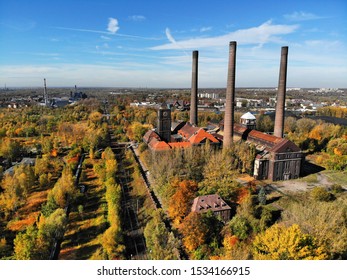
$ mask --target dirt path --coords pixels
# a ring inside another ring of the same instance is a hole
[[[320,172],[310,175],[316,175],[316,179],[311,180],[303,178],[298,179],[294,180],[283,181],[272,183],[271,185],[277,188],[282,191],[289,191],[293,192],[298,191],[306,191],[311,189],[317,186],[321,186],[328,187],[334,184],[330,182],[328,177],[324,174]]]

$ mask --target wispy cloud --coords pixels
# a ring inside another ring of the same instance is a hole
[[[210,26],[208,27],[204,27],[200,28],[200,32],[206,32],[212,30],[212,27]]]
[[[284,15],[284,18],[291,21],[304,21],[320,19],[324,18],[324,17],[316,15],[315,14],[301,11],[296,11],[292,13]]]
[[[184,50],[184,48],[177,43],[177,42],[171,34],[170,29],[168,28],[166,28],[165,33],[167,38],[171,43],[172,46],[174,46],[174,49],[179,49],[183,50],[184,53],[188,56],[188,55]]]
[[[246,29],[242,29],[231,32],[221,36],[208,37],[200,38],[194,38],[186,40],[178,41],[173,38],[168,27],[166,30],[166,35],[170,43],[153,47],[150,49],[155,50],[185,49],[187,49],[226,46],[229,41],[237,40],[239,44],[257,44],[255,45],[264,44],[270,42],[277,42],[281,40],[278,36],[292,33],[299,28],[299,25],[274,25],[271,21],[267,21],[259,26]]]
[[[162,38],[146,37],[136,35],[124,34],[123,34],[116,32],[120,29],[118,21],[116,18],[109,18],[108,20],[107,31],[98,30],[69,27],[64,27],[58,26],[52,28],[63,30],[64,30],[93,33],[102,34],[101,39],[108,40],[112,39],[111,38],[104,35],[115,35],[117,36],[130,38],[148,40],[159,40]]]
[[[166,28],[165,33],[168,40],[173,44],[177,44],[176,40],[175,40],[171,34],[171,32],[169,28]]]
[[[115,18],[109,18],[108,26],[107,29],[111,34],[115,34],[119,29],[118,20]]]
[[[101,35],[100,38],[104,40],[108,40],[106,41],[111,40],[111,38],[107,36]]]
[[[133,21],[142,21],[146,20],[146,17],[142,15],[131,15],[133,16],[129,16],[128,18]]]
[[[54,27],[54,28],[62,30],[76,31],[81,32],[97,33],[102,34],[110,34],[108,35],[112,34],[112,33],[105,31],[96,30],[88,29],[75,28],[65,27]]]

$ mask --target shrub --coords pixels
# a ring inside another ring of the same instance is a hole
[[[315,187],[311,192],[310,194],[313,199],[317,201],[325,201],[325,202],[333,200],[334,198],[333,194],[329,192],[323,187]]]
[[[335,194],[344,192],[345,191],[343,187],[341,185],[337,184],[333,184],[330,188],[331,192]]]

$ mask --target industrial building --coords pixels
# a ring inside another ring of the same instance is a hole
[[[276,108],[274,135],[267,134],[256,130],[256,118],[249,112],[242,116],[240,125],[234,122],[235,96],[236,54],[236,42],[230,42],[229,49],[229,53],[228,76],[226,94],[226,101],[224,121],[220,127],[221,132],[215,133],[210,133],[203,128],[198,126],[198,112],[197,108],[198,100],[197,80],[198,66],[198,51],[193,51],[192,79],[190,117],[190,121],[181,123],[172,129],[171,118],[171,110],[164,104],[158,109],[158,126],[156,130],[147,131],[143,139],[152,151],[159,151],[168,150],[176,148],[185,148],[197,145],[203,145],[208,140],[212,145],[223,146],[223,150],[231,147],[234,141],[238,140],[242,140],[255,146],[257,152],[254,161],[254,178],[261,180],[269,179],[273,181],[294,179],[300,176],[305,157],[301,149],[292,142],[283,138],[285,107],[287,65],[288,47],[282,47],[281,55],[279,81]]]

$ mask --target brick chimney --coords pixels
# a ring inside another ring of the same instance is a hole
[[[284,46],[281,50],[281,57],[280,66],[279,79],[278,90],[276,108],[275,122],[274,129],[274,136],[280,137],[283,138],[284,128],[285,107],[286,89],[287,68],[288,46]]]
[[[192,64],[192,76],[191,93],[190,114],[190,123],[193,125],[198,126],[198,75],[198,52],[196,49],[192,54],[192,59],[193,57]]]
[[[230,147],[233,141],[233,137],[234,131],[233,132],[234,117],[235,95],[235,83],[236,61],[236,45],[237,45],[236,41],[231,41],[229,45],[229,53],[228,76],[227,81],[226,98],[226,102],[224,122],[223,148],[227,148]]]

